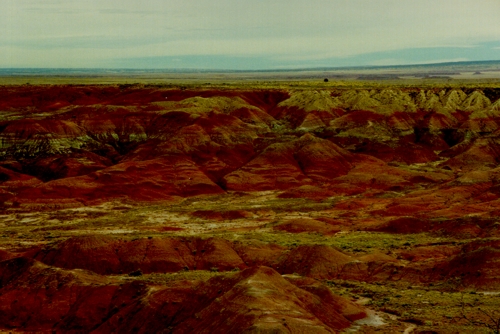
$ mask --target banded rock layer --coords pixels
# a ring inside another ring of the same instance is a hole
[[[2,116],[0,138],[1,166],[11,171],[3,179],[4,205],[28,205],[32,203],[71,206],[116,198],[128,198],[148,201],[232,191],[286,190],[303,186],[318,186],[350,182],[364,187],[373,169],[384,176],[389,187],[406,186],[421,175],[404,170],[397,170],[386,163],[406,164],[440,162],[443,169],[441,180],[447,179],[447,170],[464,171],[480,168],[494,168],[498,162],[499,126],[500,121],[498,92],[491,90],[434,89],[308,90],[293,91],[269,90],[254,91],[234,90],[184,90],[124,87],[60,86],[2,88],[1,97]],[[13,172],[29,181],[34,185],[28,192],[22,182],[13,182]],[[136,168],[140,174],[131,173]]]

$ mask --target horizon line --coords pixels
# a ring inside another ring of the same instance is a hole
[[[361,69],[372,69],[397,68],[414,67],[441,66],[464,65],[473,63],[478,64],[500,63],[500,59],[496,60],[454,61],[423,63],[400,64],[388,65],[364,65],[342,66],[323,66],[313,67],[291,68],[277,68],[247,69],[221,69],[199,68],[143,68],[139,67],[135,68],[131,67],[0,67],[0,72],[9,71],[28,71],[32,70],[43,71],[71,70],[76,71],[106,71],[143,71],[152,72],[156,71],[171,72],[196,72],[217,73],[238,72],[242,73],[275,72],[289,72],[312,71],[344,70]]]

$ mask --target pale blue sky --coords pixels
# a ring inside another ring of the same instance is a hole
[[[0,67],[86,67],[259,69],[291,67],[382,65],[468,60],[500,60],[500,0],[227,0],[186,0],[182,1],[158,0],[0,0]]]

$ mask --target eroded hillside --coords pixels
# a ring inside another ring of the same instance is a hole
[[[240,89],[172,89],[142,86],[26,86],[0,87],[0,329],[38,331],[213,333],[217,332],[335,332],[346,330],[387,333],[407,330],[476,333],[486,329],[500,304],[500,189],[500,89],[490,88],[421,88]]]

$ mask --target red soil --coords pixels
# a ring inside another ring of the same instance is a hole
[[[399,189],[423,182],[427,176],[385,166],[380,160],[407,164],[433,162],[439,159],[435,152],[453,146],[441,155],[452,158],[440,166],[458,172],[492,167],[499,161],[495,139],[474,139],[486,131],[494,135],[495,128],[471,126],[483,122],[495,122],[494,112],[479,115],[474,101],[483,101],[485,97],[476,91],[465,104],[476,113],[449,110],[445,112],[421,111],[410,113],[396,110],[383,113],[373,110],[352,110],[348,101],[343,110],[341,102],[332,100],[339,96],[349,96],[346,101],[384,99],[395,92],[381,91],[370,97],[368,92],[341,92],[328,95],[319,92],[294,94],[279,90],[237,91],[156,89],[125,85],[113,87],[74,86],[30,87],[2,88],[2,107],[17,116],[15,120],[5,120],[0,135],[6,157],[3,167],[19,173],[32,175],[46,183],[28,192],[8,183],[3,203],[24,205],[49,203],[53,205],[64,197],[61,205],[79,205],[112,198],[127,198],[140,201],[173,200],[177,197],[221,193],[220,185],[226,190],[248,191],[265,190],[284,190],[309,186],[320,186],[325,182],[344,185],[344,194],[351,195],[368,188]],[[275,132],[276,121],[289,132],[307,120],[319,123],[319,127],[305,127],[297,133],[311,131],[300,137],[287,137]],[[444,97],[447,108],[461,101],[462,93],[452,92]],[[187,179],[174,182],[158,178],[158,173]],[[130,172],[128,166],[139,169],[144,176]],[[319,199],[327,197],[327,193],[310,196]],[[467,131],[478,135],[464,138]],[[130,186],[140,191],[129,192]],[[361,139],[357,133],[365,133]]]
[[[500,174],[499,117],[482,92],[399,90],[360,90],[334,89],[330,91],[240,90],[194,90],[120,85],[116,86],[40,86],[0,87],[0,157],[0,207],[4,242],[12,247],[0,250],[0,330],[88,332],[157,332],[165,330],[176,333],[241,332],[338,332],[366,315],[363,308],[332,293],[320,280],[340,279],[371,282],[404,282],[410,284],[436,282],[456,282],[459,288],[500,290],[499,253]],[[136,231],[154,233],[156,237],[131,239],[94,235],[65,238],[53,243],[38,240],[36,245],[21,242],[23,235],[14,231],[20,225],[33,234],[51,231],[51,222],[39,227],[28,211],[101,204],[113,201],[129,204],[193,205],[192,212],[175,211],[205,232],[213,224],[222,225],[220,237],[174,236],[178,234],[190,235],[189,225],[143,223]],[[411,243],[383,250],[346,246],[339,249],[323,244],[349,231],[364,233],[416,234],[459,241],[452,243],[423,244],[413,249]],[[211,271],[216,276],[207,281],[192,279],[157,284],[133,275],[184,273],[195,270]],[[286,236],[282,246],[257,240],[261,231],[268,238]],[[320,209],[308,218],[289,219],[287,212],[306,214]],[[239,235],[246,231],[256,232],[250,237]],[[223,233],[234,233],[230,242]]]
[[[320,233],[326,235],[334,234],[340,231],[340,227],[333,226],[327,223],[320,221],[312,219],[291,219],[279,223],[273,226],[274,230],[287,232],[291,233],[314,232]]]
[[[483,290],[498,290],[500,287],[498,277],[500,277],[499,261],[500,257],[500,249],[497,247],[486,246],[476,248],[478,249],[464,251],[437,267],[432,278],[441,280],[445,279],[458,278],[463,285]],[[438,272],[440,276],[437,276]]]
[[[27,202],[34,201],[38,203],[46,202],[50,203],[62,198],[87,203],[101,202],[114,198],[129,198],[136,201],[149,201],[170,200],[176,196],[184,197],[205,194],[216,194],[223,193],[222,189],[211,181],[207,176],[198,169],[194,162],[187,158],[180,156],[172,156],[167,158],[135,162],[129,162],[121,163],[85,176],[70,177],[45,183],[35,188],[20,192],[18,201]]]
[[[296,331],[332,332],[350,326],[351,322],[365,316],[364,309],[343,298],[333,295],[329,289],[313,281],[293,280],[288,281],[271,268],[255,267],[226,278],[213,278],[206,283],[181,281],[163,288],[136,282],[124,283],[80,270],[66,270],[50,267],[23,257],[0,262],[0,321],[6,328],[22,328],[28,331],[79,331],[105,333],[112,331],[150,333],[162,330],[170,326],[180,333],[187,332],[207,333],[215,330],[227,332],[244,329],[277,330],[286,328]]]
[[[284,273],[297,273],[309,277],[327,279],[335,277],[338,272],[340,272],[345,265],[353,260],[352,257],[345,254],[337,250],[327,246],[300,246],[290,251],[290,252],[280,265],[278,269]]]
[[[228,220],[242,219],[243,218],[252,217],[253,215],[252,213],[247,211],[241,210],[216,211],[208,210],[200,210],[192,213],[192,216],[204,219],[215,220],[219,221]]]
[[[35,255],[35,259],[50,265],[70,269],[78,268],[90,270],[100,274],[108,274],[129,273],[140,269],[143,273],[162,272],[175,272],[183,270],[208,270],[215,268],[222,270],[229,270],[246,267],[245,263],[233,249],[232,244],[222,239],[209,239],[205,240],[194,238],[181,239],[177,238],[145,238],[131,241],[127,241],[101,236],[71,238],[60,244],[55,248],[44,249]]]
[[[289,189],[281,193],[278,197],[281,198],[306,198],[319,201],[332,196],[346,194],[342,190],[344,189],[332,189],[332,187],[324,188],[310,185],[300,186],[301,187]],[[360,189],[359,193],[363,193],[361,192],[365,191]],[[352,188],[348,190],[352,191]]]
[[[401,275],[404,270],[404,265],[400,264],[394,257],[379,253],[373,253],[361,256],[357,256],[348,255],[328,246],[320,245],[313,245],[309,246],[299,246],[289,252],[276,267],[280,272],[287,273],[296,273],[301,275],[318,279],[341,279],[367,281],[377,281],[398,280],[402,279]]]

